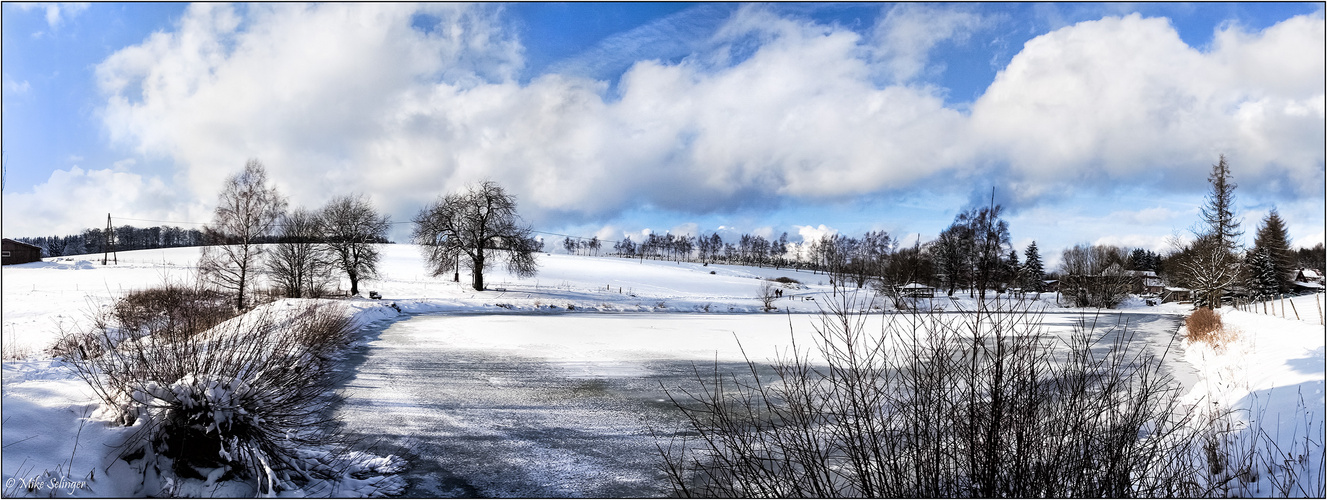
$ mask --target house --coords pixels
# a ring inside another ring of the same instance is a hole
[[[2,244],[2,261],[2,265],[20,264],[32,262],[40,261],[42,251],[40,247],[4,238]]]
[[[913,282],[900,287],[900,294],[903,296],[913,298],[930,298],[934,297],[935,288],[925,285]]]
[[[1192,292],[1189,288],[1173,287],[1164,287],[1161,297],[1163,303],[1172,302],[1176,302],[1187,303],[1192,302]]]
[[[1318,293],[1324,289],[1324,282],[1322,272],[1312,269],[1297,269],[1291,277],[1293,291],[1297,293],[1308,292]]]
[[[1130,280],[1130,293],[1141,295],[1156,295],[1158,296],[1164,292],[1164,284],[1160,277],[1153,271],[1147,270],[1132,270],[1123,272]]]

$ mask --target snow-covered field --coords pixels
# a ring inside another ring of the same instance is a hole
[[[792,314],[794,328],[807,328],[810,318],[833,293],[826,275],[796,270],[541,254],[539,275],[528,279],[513,278],[498,267],[485,276],[490,289],[481,293],[470,289],[464,272],[459,283],[427,276],[418,249],[411,245],[384,245],[379,278],[360,282],[361,291],[381,292],[383,301],[354,298],[344,301],[357,324],[377,336],[390,323],[408,324],[409,314],[464,314],[475,327],[423,333],[434,348],[516,356],[558,366],[563,375],[632,377],[647,369],[640,359],[714,360],[736,358],[735,331],[754,359],[762,359],[788,340],[789,317],[761,312],[758,278],[790,277],[803,284],[787,290],[776,306]],[[121,252],[118,264],[100,265],[100,255],[62,258],[3,268],[3,465],[6,494],[28,494],[22,482],[46,473],[32,495],[127,496],[155,494],[127,481],[106,458],[107,445],[123,438],[124,431],[96,418],[93,393],[67,368],[46,353],[61,328],[86,319],[87,313],[131,289],[191,279],[198,248]],[[1205,345],[1184,345],[1174,361],[1193,399],[1206,398],[1239,408],[1255,403],[1260,409],[1239,419],[1259,421],[1287,450],[1309,436],[1315,443],[1307,453],[1311,471],[1322,461],[1324,327],[1306,319],[1300,307],[1301,320],[1223,309],[1226,324],[1240,330],[1239,340],[1219,352]],[[1173,318],[1150,327],[1163,333],[1176,325],[1189,306],[1170,304],[1150,308],[1134,299],[1126,303],[1126,316]],[[597,319],[620,321],[622,331],[656,328],[658,334],[621,338]],[[964,295],[956,301],[940,298],[932,305],[950,310],[971,309],[976,303]],[[531,332],[528,321],[507,317],[549,317],[547,333]],[[1080,312],[1056,307],[1052,293],[1041,301],[1050,313]],[[1274,494],[1271,485],[1257,484],[1253,494]],[[742,330],[755,314],[759,325],[780,325]],[[533,489],[525,492],[561,495],[577,492]],[[354,397],[373,399],[372,391],[358,391]]]

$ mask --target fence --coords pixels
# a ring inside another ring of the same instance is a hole
[[[1287,319],[1310,322],[1316,318],[1320,325],[1324,325],[1324,298],[1322,292],[1312,294],[1315,309],[1308,309],[1308,295],[1289,296],[1281,294],[1272,299],[1258,302],[1248,301],[1250,302],[1238,301],[1234,304],[1236,309],[1246,312],[1276,316]],[[1296,304],[1297,300],[1300,304]]]

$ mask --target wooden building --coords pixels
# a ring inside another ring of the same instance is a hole
[[[40,261],[42,252],[40,247],[4,238],[2,245],[2,261],[2,265],[20,264],[32,262]]]

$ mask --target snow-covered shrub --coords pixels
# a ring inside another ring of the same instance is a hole
[[[1203,461],[1199,436],[1187,425],[1192,411],[1179,403],[1181,389],[1162,369],[1162,361],[1131,341],[1132,334],[1125,330],[1099,331],[1085,318],[1068,341],[1053,341],[1042,335],[1041,316],[1030,304],[995,303],[992,307],[958,314],[913,313],[876,316],[864,313],[852,294],[824,310],[813,347],[795,344],[767,366],[750,361],[742,375],[696,370],[697,389],[675,388],[668,394],[687,419],[682,429],[660,447],[665,471],[677,495],[713,497],[1078,497],[1197,496],[1212,490],[1202,473]],[[867,328],[871,317],[883,319],[880,329]]]
[[[349,319],[335,307],[322,302],[290,301],[264,306],[200,332],[177,328],[181,324],[195,324],[200,319],[183,317],[208,309],[204,306],[169,307],[139,322],[121,323],[119,314],[74,337],[93,342],[99,349],[74,350],[65,357],[121,424],[138,427],[135,437],[124,444],[120,458],[149,457],[158,468],[171,470],[176,478],[208,480],[238,479],[253,483],[257,491],[270,494],[336,473],[299,460],[298,450],[327,445],[335,438],[323,430],[331,395],[331,353],[348,342]],[[142,328],[142,336],[124,336],[123,329]],[[191,299],[211,302],[208,295],[194,295]]]
[[[763,306],[763,310],[768,311],[776,309],[773,304],[777,297],[776,291],[778,288],[774,281],[762,279],[759,284],[758,293],[758,297],[761,301]]]

